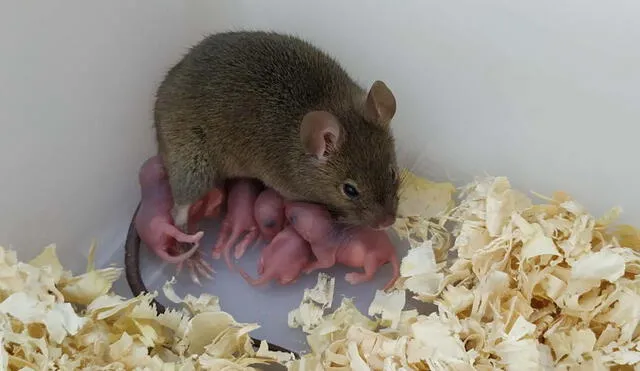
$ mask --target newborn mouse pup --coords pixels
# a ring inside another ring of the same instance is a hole
[[[219,259],[220,253],[224,254],[225,260],[228,267],[233,271],[233,266],[230,255],[230,251],[244,232],[244,238],[239,242],[235,249],[235,256],[237,260],[243,255],[249,245],[257,239],[258,235],[258,229],[254,216],[254,206],[257,198],[261,190],[261,183],[253,179],[241,178],[230,181],[230,187],[227,204],[227,214],[224,218],[217,242],[213,250],[213,256]]]
[[[264,248],[258,263],[258,270],[260,277],[256,279],[253,278],[242,269],[238,268],[239,272],[246,281],[252,285],[263,285],[275,278],[282,286],[296,281],[304,267],[310,262],[312,255],[309,244],[300,236],[296,232],[290,225],[276,235],[268,246]]]
[[[327,209],[323,205],[300,202],[285,202],[285,215],[290,224],[301,237],[306,241],[310,243],[315,260],[305,269],[307,272],[314,269],[322,269],[329,268],[335,265],[336,259],[336,251],[339,245],[338,241],[341,236],[338,229],[334,226],[331,216]]]
[[[371,280],[380,266],[390,262],[393,268],[393,275],[389,282],[385,285],[384,290],[391,288],[399,276],[400,268],[394,245],[391,242],[386,232],[365,226],[360,226],[344,230],[337,230],[332,227],[332,221],[326,209],[320,205],[299,202],[297,203],[287,203],[285,209],[286,215],[291,225],[310,245],[316,260],[305,268],[306,274],[318,269],[330,268],[337,263],[356,268],[365,268],[363,273],[353,272],[346,274],[345,280],[351,284],[355,284]]]
[[[369,281],[373,278],[378,268],[387,263],[391,263],[392,267],[392,277],[382,289],[386,291],[393,287],[400,274],[400,264],[396,254],[395,248],[386,232],[382,230],[377,230],[366,227],[359,227],[350,233],[337,251],[337,255],[336,259],[338,263],[355,268],[363,268],[365,272],[350,272],[345,275],[345,280],[351,284],[356,284]]]
[[[170,213],[173,203],[166,172],[163,165],[162,160],[159,156],[153,156],[144,162],[139,171],[139,182],[141,190],[141,203],[134,219],[134,225],[141,240],[163,260],[169,263],[178,264],[193,257],[203,235],[202,231],[189,235],[184,233],[175,227]],[[171,255],[170,252],[176,252],[176,241],[193,245],[189,250],[179,255]]]
[[[254,217],[260,231],[261,239],[264,241],[270,241],[274,238],[276,234],[283,230],[285,222],[284,207],[284,200],[276,191],[270,188],[267,188],[261,192],[256,200],[254,208]]]
[[[139,181],[141,192],[141,201],[133,219],[133,227],[142,241],[164,261],[168,263],[177,264],[177,272],[181,271],[182,265],[187,265],[191,273],[194,282],[199,283],[198,275],[210,278],[213,271],[212,267],[205,261],[197,250],[200,241],[203,236],[203,231],[195,232],[197,223],[202,217],[216,216],[218,207],[224,198],[224,194],[219,188],[214,188],[202,199],[193,204],[189,211],[191,217],[188,232],[193,234],[185,234],[175,226],[171,213],[173,202],[169,183],[163,162],[160,156],[156,155],[146,160],[139,170]],[[127,280],[134,295],[147,291],[139,273],[138,255],[139,244],[125,244],[126,252],[126,258],[125,267],[127,275]],[[190,244],[194,245],[186,251],[179,243]]]

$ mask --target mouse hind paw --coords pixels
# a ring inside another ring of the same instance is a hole
[[[373,274],[363,273],[354,272],[350,272],[350,273],[345,274],[345,281],[353,285],[359,284],[361,283],[370,281],[373,277]]]
[[[200,279],[202,277],[211,280],[213,279],[213,275],[215,271],[211,265],[206,261],[204,259],[202,255],[198,252],[193,256],[185,261],[178,264],[176,271],[176,274],[180,274],[180,273],[185,265],[189,271],[189,274],[193,282],[200,286],[202,286]]]

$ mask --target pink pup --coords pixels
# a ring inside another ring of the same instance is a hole
[[[279,232],[283,230],[285,222],[284,201],[282,197],[274,190],[269,187],[261,192],[256,200],[254,208],[254,217],[260,231],[260,236],[263,241],[271,241]]]
[[[385,231],[365,227],[358,227],[341,231],[336,230],[330,215],[324,206],[308,203],[294,202],[286,204],[285,211],[287,219],[302,238],[308,241],[316,260],[305,268],[306,274],[318,269],[330,268],[338,263],[354,268],[365,268],[363,273],[353,272],[345,274],[345,280],[352,284],[356,284],[369,281],[373,278],[379,267],[390,261],[393,268],[393,278],[385,285],[384,290],[391,288],[399,276],[400,269],[394,246]]]
[[[190,258],[195,254],[204,233],[200,231],[194,234],[185,234],[175,227],[171,212],[173,201],[167,174],[164,167],[161,157],[156,155],[148,159],[142,166],[139,172],[139,180],[141,191],[141,203],[134,220],[135,227],[142,241],[163,260],[169,263],[178,264]],[[193,244],[192,248],[181,254],[177,251],[176,242]]]
[[[261,276],[256,279],[253,278],[242,269],[238,268],[239,272],[246,281],[252,285],[263,285],[274,279],[278,281],[281,285],[285,285],[294,282],[300,275],[304,268],[308,265],[312,258],[312,254],[309,244],[290,226],[285,228],[274,237],[270,244],[265,247],[258,262],[258,272]]]
[[[260,183],[252,179],[241,178],[231,180],[228,194],[227,209],[227,214],[224,218],[219,236],[216,244],[213,249],[213,257],[217,259],[223,253],[226,263],[230,270],[234,270],[230,255],[230,250],[238,243],[235,250],[235,256],[237,260],[243,255],[249,245],[257,239],[259,231],[254,216],[254,205],[262,187]],[[246,233],[243,239],[237,242],[243,233]]]

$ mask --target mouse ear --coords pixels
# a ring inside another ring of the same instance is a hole
[[[365,101],[364,112],[365,119],[378,124],[384,127],[388,127],[396,111],[396,101],[394,95],[383,81],[375,81],[370,89]]]
[[[325,111],[311,111],[303,117],[300,129],[300,136],[303,147],[307,154],[313,155],[322,162],[326,161],[331,153],[337,149],[341,133],[341,128],[336,117],[330,113]]]

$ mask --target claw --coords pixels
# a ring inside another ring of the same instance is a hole
[[[200,279],[200,277],[204,277],[208,279],[213,279],[212,273],[214,272],[212,268],[205,261],[201,260],[191,261],[187,262],[190,273],[191,278],[193,282],[200,286],[202,286]]]
[[[199,279],[197,274],[196,273],[192,263],[191,263],[189,264],[188,265],[189,269],[191,278],[193,282],[197,284],[198,286],[202,286],[202,284]]]
[[[193,282],[202,287],[199,277],[204,277],[212,281],[215,271],[209,263],[205,261],[200,253],[198,253],[186,260],[177,264],[176,269],[176,274],[180,274],[180,273],[185,265],[189,271],[190,276]]]
[[[212,275],[216,272],[215,271],[207,261],[201,260],[199,263],[198,268],[199,266],[199,271],[205,276],[211,279],[213,279]]]
[[[208,267],[204,263],[200,264],[196,264],[195,268],[197,272],[198,273],[202,276],[203,276],[210,280],[214,278],[213,277],[211,273],[209,271],[210,267]]]

